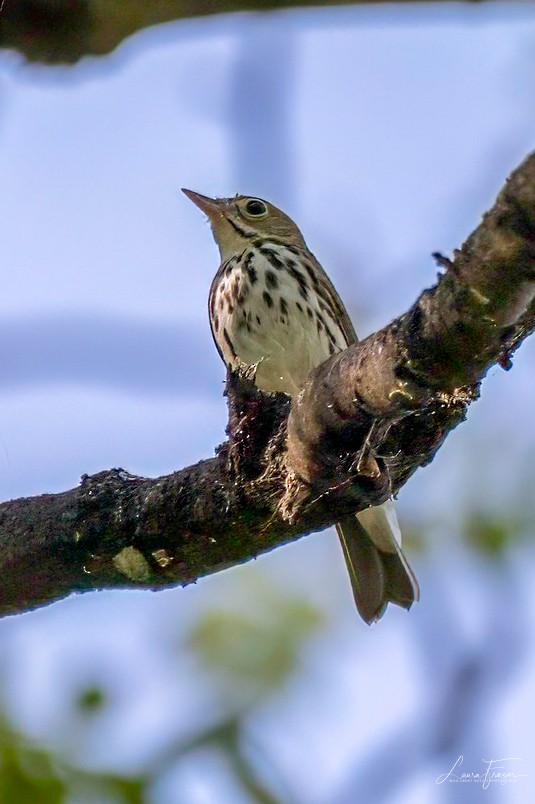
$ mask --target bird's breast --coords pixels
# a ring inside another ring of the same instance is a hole
[[[347,341],[326,296],[312,274],[313,265],[307,267],[297,251],[274,243],[263,243],[261,247],[250,247],[222,265],[213,283],[210,298],[210,315],[212,331],[227,364],[234,364],[238,361],[247,365],[258,364],[255,383],[264,390],[294,394],[302,387],[309,372],[332,354],[346,347]]]

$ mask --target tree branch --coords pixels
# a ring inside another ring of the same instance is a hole
[[[110,53],[128,36],[146,27],[175,20],[225,13],[255,11],[265,12],[290,8],[301,8],[331,6],[326,0],[159,0],[155,3],[144,0],[109,0],[105,3],[101,0],[5,0],[0,18],[0,47],[17,48],[28,60],[49,63],[73,63],[87,55],[102,55]],[[371,5],[389,3],[404,4],[431,0],[339,0],[338,5]],[[473,4],[485,2],[489,0],[465,0]],[[433,0],[442,3],[454,0]]]
[[[215,457],[156,480],[135,477],[118,468],[83,479],[79,487],[65,493],[11,501],[0,505],[1,614],[15,613],[62,597],[74,591],[123,587],[161,588],[187,583],[334,523],[342,515],[384,501],[391,492],[397,492],[418,467],[430,462],[448,434],[465,417],[467,405],[479,395],[479,383],[494,362],[509,368],[512,353],[535,327],[535,152],[511,176],[490,212],[451,261],[435,254],[441,269],[436,286],[424,291],[411,309],[378,332],[329,359],[310,376],[301,395],[292,401],[283,395],[258,392],[247,373],[229,375],[227,386],[229,409],[228,441],[219,447]]]

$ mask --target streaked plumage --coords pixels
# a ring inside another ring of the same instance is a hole
[[[224,361],[232,366],[239,362],[249,365],[258,364],[255,383],[264,390],[296,394],[301,389],[310,370],[358,339],[343,303],[322,267],[308,249],[301,233],[293,221],[279,209],[261,199],[239,196],[228,199],[212,199],[184,189],[187,196],[208,215],[222,261],[211,286],[209,300],[210,323],[216,344]],[[344,519],[337,528],[350,574],[355,601],[362,618],[369,623],[379,618],[389,601],[408,608],[418,597],[418,585],[401,550],[401,537],[393,503],[389,501],[383,505]]]

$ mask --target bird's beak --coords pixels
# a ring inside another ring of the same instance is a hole
[[[222,214],[221,206],[217,199],[214,199],[188,189],[182,188],[182,192],[196,205],[213,221],[214,217]]]

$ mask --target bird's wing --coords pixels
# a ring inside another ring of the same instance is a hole
[[[356,332],[348,313],[339,295],[327,274],[313,254],[309,252],[311,261],[318,272],[321,284],[325,294],[336,315],[340,326],[347,340],[348,345],[357,341],[358,339]]]

